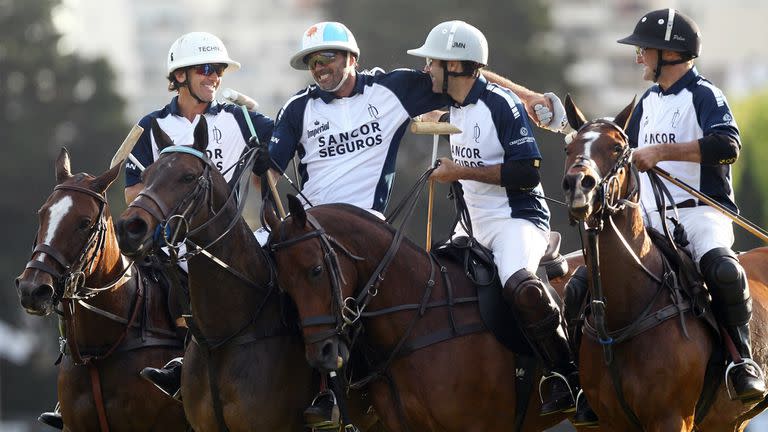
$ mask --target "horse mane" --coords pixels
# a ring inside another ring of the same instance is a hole
[[[363,219],[371,224],[384,230],[389,234],[393,236],[396,234],[397,230],[388,222],[379,218],[370,212],[357,206],[345,203],[332,203],[315,206],[308,210],[310,212],[314,209],[322,210],[323,209],[337,209],[341,211]],[[424,252],[423,248],[419,246],[406,236],[403,239],[403,243],[418,251]]]

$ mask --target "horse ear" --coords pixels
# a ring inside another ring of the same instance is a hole
[[[152,134],[158,149],[161,150],[165,148],[173,145],[173,142],[170,138],[160,127],[156,119],[154,117],[151,122],[151,126]]]
[[[567,117],[569,124],[573,130],[578,131],[585,122],[586,124],[586,119],[581,110],[577,107],[575,103],[568,93],[565,100],[565,108]]]
[[[296,223],[300,227],[304,227],[306,224],[306,213],[302,204],[300,200],[294,195],[288,194],[288,198],[289,210],[291,215]]]
[[[281,221],[275,210],[275,207],[271,200],[265,199],[263,202],[262,213],[263,211],[264,220],[269,227],[271,232],[276,232],[281,222]]]
[[[92,185],[92,189],[97,192],[103,194],[116,179],[120,171],[122,164],[118,164],[103,173],[94,180]]]
[[[631,102],[615,117],[614,122],[623,129],[625,129],[632,114],[636,99],[636,95]]]
[[[57,184],[60,184],[72,176],[71,172],[71,168],[69,154],[66,148],[62,147],[59,155],[57,158],[55,165],[55,169]]]
[[[193,148],[203,152],[207,149],[208,145],[209,136],[208,132],[208,128],[206,119],[204,115],[200,115],[200,117],[194,131],[194,141]]]

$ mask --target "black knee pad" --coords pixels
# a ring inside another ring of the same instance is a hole
[[[542,281],[534,274],[525,269],[521,269],[511,276],[504,285],[504,298],[514,309],[518,317],[527,327],[536,323],[536,327],[542,327],[541,331],[550,331],[559,325],[560,311],[557,305],[549,295]]]
[[[725,325],[741,325],[747,323],[751,317],[751,300],[745,271],[738,261],[734,252],[727,248],[716,248],[706,253],[701,259],[699,265],[703,276],[712,296],[713,309],[720,313]]]

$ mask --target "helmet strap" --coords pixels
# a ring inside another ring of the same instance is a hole
[[[688,62],[692,58],[685,55],[680,59],[670,61],[662,59],[662,50],[657,48],[657,64],[655,69],[654,78],[654,82],[658,82],[658,80],[661,74],[661,69],[663,66],[680,64]]]
[[[202,100],[192,89],[189,85],[190,80],[189,73],[189,69],[185,69],[185,75],[186,79],[183,83],[179,83],[181,87],[187,87],[189,93],[198,103],[205,104],[209,104],[210,102]]]
[[[345,65],[342,79],[340,80],[339,84],[332,89],[331,90],[327,90],[328,93],[334,93],[340,89],[345,83],[351,74],[349,73],[348,68],[349,70],[348,62],[350,53],[349,51],[345,51]]]
[[[444,76],[442,90],[442,94],[447,94],[448,80],[448,76],[474,76],[476,70],[457,72],[448,71],[447,64],[448,60],[442,60],[443,66]]]

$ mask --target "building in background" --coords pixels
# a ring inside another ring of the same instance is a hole
[[[172,94],[167,92],[166,67],[166,56],[173,41],[182,34],[193,31],[206,31],[221,37],[231,56],[242,64],[242,69],[226,77],[223,85],[255,98],[260,104],[259,111],[272,118],[289,96],[308,83],[308,75],[291,69],[288,63],[290,55],[298,47],[300,33],[313,23],[322,19],[321,0],[257,0],[246,2],[232,0],[168,2],[152,0],[64,0],[54,13],[55,22],[63,34],[59,47],[62,52],[74,52],[87,57],[105,56],[115,68],[118,89],[126,98],[128,105],[126,114],[130,121],[136,121],[144,115],[165,105]]]
[[[566,71],[568,86],[577,89],[581,97],[577,102],[591,115],[603,115],[615,112],[629,102],[635,94],[639,97],[649,84],[642,80],[641,66],[634,64],[635,53],[628,46],[617,44],[616,40],[631,33],[636,23],[646,12],[672,6],[694,19],[701,28],[703,46],[701,58],[696,61],[700,73],[718,84],[731,99],[742,97],[768,85],[768,49],[764,43],[768,38],[768,27],[764,23],[764,17],[768,15],[768,3],[751,0],[731,0],[727,2],[711,0],[547,0],[550,5],[550,14],[554,30],[546,39],[546,44],[563,54],[571,57],[573,61]]]

